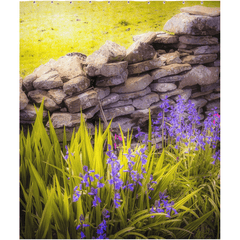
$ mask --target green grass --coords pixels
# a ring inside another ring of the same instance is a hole
[[[60,2],[54,1],[52,5],[50,1],[38,2],[34,3],[31,1],[27,2],[20,2],[20,17],[19,21],[20,31],[20,76],[24,77],[33,72],[39,65],[44,64],[52,58],[56,60],[60,57],[70,52],[80,52],[84,54],[89,55],[100,48],[100,46],[104,44],[106,40],[110,40],[127,48],[133,43],[132,36],[150,31],[162,31],[165,24],[169,19],[180,12],[180,8],[189,6],[200,5],[200,1],[195,1],[187,2],[183,5],[181,1],[175,2],[166,2],[164,5],[162,1],[153,1],[149,4],[146,2],[131,2],[128,5],[126,1],[112,1],[108,5],[106,1],[102,2],[76,2],[74,0],[72,4],[67,1]],[[203,6],[212,7],[219,7],[221,2],[207,2],[203,1]]]

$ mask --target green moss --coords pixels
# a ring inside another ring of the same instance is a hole
[[[39,65],[44,64],[52,58],[56,60],[60,57],[70,52],[79,52],[88,55],[99,49],[105,42],[106,40],[110,40],[127,48],[133,43],[132,36],[150,31],[161,31],[167,21],[172,17],[180,12],[180,8],[189,6],[200,5],[200,1],[187,2],[183,5],[181,1],[164,3],[159,1],[153,1],[149,4],[146,2],[131,2],[128,4],[124,1],[111,1],[111,5],[104,2],[78,2],[69,3],[69,1],[53,2],[53,4],[49,1],[39,2],[34,3],[30,2],[20,2],[20,75],[23,77],[33,72]],[[204,2],[203,5],[209,7],[219,7],[221,2]]]

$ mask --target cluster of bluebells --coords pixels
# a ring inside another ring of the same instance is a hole
[[[66,155],[64,157],[65,160],[67,160],[69,156],[69,153],[68,148],[69,147],[65,146],[66,151]],[[73,157],[73,155],[75,154],[71,153]]]
[[[107,224],[106,219],[110,217],[109,212],[108,210],[104,209],[103,209],[102,213],[103,217],[103,221],[99,224],[97,228],[97,232],[98,236],[97,239],[108,239],[106,235],[107,228]]]
[[[169,203],[167,199],[169,197],[163,192],[162,194],[160,191],[159,196],[159,200],[156,200],[154,206],[153,205],[150,211],[152,213],[166,213],[166,217],[169,218],[173,215],[172,213],[173,211],[175,215],[179,213],[173,208],[174,202]],[[151,218],[154,218],[156,216],[151,216]]]
[[[80,219],[80,223],[81,224],[77,225],[76,230],[79,230],[79,228],[81,232],[80,233],[80,238],[82,239],[86,237],[83,231],[83,230],[85,227],[89,227],[91,225],[87,224],[84,223],[85,219],[83,215],[81,213]]]

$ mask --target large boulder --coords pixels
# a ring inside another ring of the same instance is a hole
[[[52,71],[45,74],[41,75],[41,77],[37,78],[33,83],[33,87],[36,89],[48,90],[54,88],[62,87],[63,85],[63,83],[57,71]]]
[[[144,89],[153,81],[152,77],[148,74],[140,74],[139,76],[129,77],[125,82],[125,83],[118,86],[112,88],[111,91],[111,92],[116,93],[128,93],[140,91]]]
[[[123,100],[122,101],[136,98],[144,96],[150,93],[151,91],[150,87],[146,87],[146,88],[140,91],[128,93],[123,94],[119,94],[119,100]]]
[[[90,86],[90,79],[84,76],[78,76],[68,81],[63,84],[63,92],[64,90],[65,94],[70,95],[70,96],[74,94],[82,91],[86,89]]]
[[[71,97],[64,100],[65,104],[67,107],[69,112],[71,113],[75,113],[80,112],[80,108],[83,110],[94,106],[98,104],[98,95],[96,91],[92,90],[85,92],[80,94],[76,96]]]
[[[214,17],[220,16],[220,8],[216,7],[212,8],[199,5],[195,5],[197,6],[187,7],[181,8],[180,11],[183,12],[188,13],[194,15],[200,15]]]
[[[188,34],[191,35],[215,35],[220,33],[220,16],[214,17],[198,15],[191,15],[188,13],[180,13],[168,20],[164,27],[164,30],[180,35]]]
[[[181,72],[183,72],[191,69],[192,68],[190,64],[172,64],[170,65],[164,66],[159,69],[154,70],[150,72],[150,74],[154,80],[167,76],[171,75],[175,75]]]
[[[193,64],[203,64],[213,62],[217,59],[217,56],[218,58],[217,54],[205,54],[201,55],[190,55],[182,58],[182,62],[184,63]]]
[[[199,65],[195,67],[190,71],[188,72],[184,75],[184,78],[180,83],[178,88],[182,88],[186,86],[191,86],[197,84],[202,85],[206,85],[214,83],[219,79],[220,68],[218,67],[206,67],[202,65]]]
[[[151,93],[149,94],[139,98],[134,99],[132,104],[136,109],[140,109],[141,110],[149,108],[151,104],[159,101],[159,97],[157,93]]]
[[[209,36],[194,36],[188,35],[184,35],[179,37],[179,41],[184,44],[191,45],[214,45],[218,44],[218,38]]]

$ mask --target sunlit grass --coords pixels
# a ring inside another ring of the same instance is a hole
[[[100,2],[92,1],[91,5],[88,1],[77,2],[73,1],[71,5],[69,1],[53,1],[52,5],[50,1],[38,2],[34,3],[31,1],[27,2],[20,2],[20,17],[19,21],[20,31],[20,75],[23,77],[33,72],[36,67],[49,61],[51,58],[56,59],[70,52],[79,52],[88,55],[100,48],[100,46],[104,44],[106,40],[110,40],[127,48],[133,43],[132,36],[150,31],[162,31],[165,24],[169,19],[180,12],[180,8],[195,5],[201,5],[200,1],[187,2],[183,5],[181,1],[171,2],[153,1],[149,4],[146,2],[131,2],[128,5],[126,1],[111,1],[110,5],[106,1]],[[203,6],[212,7],[219,7],[221,2],[203,2]]]

